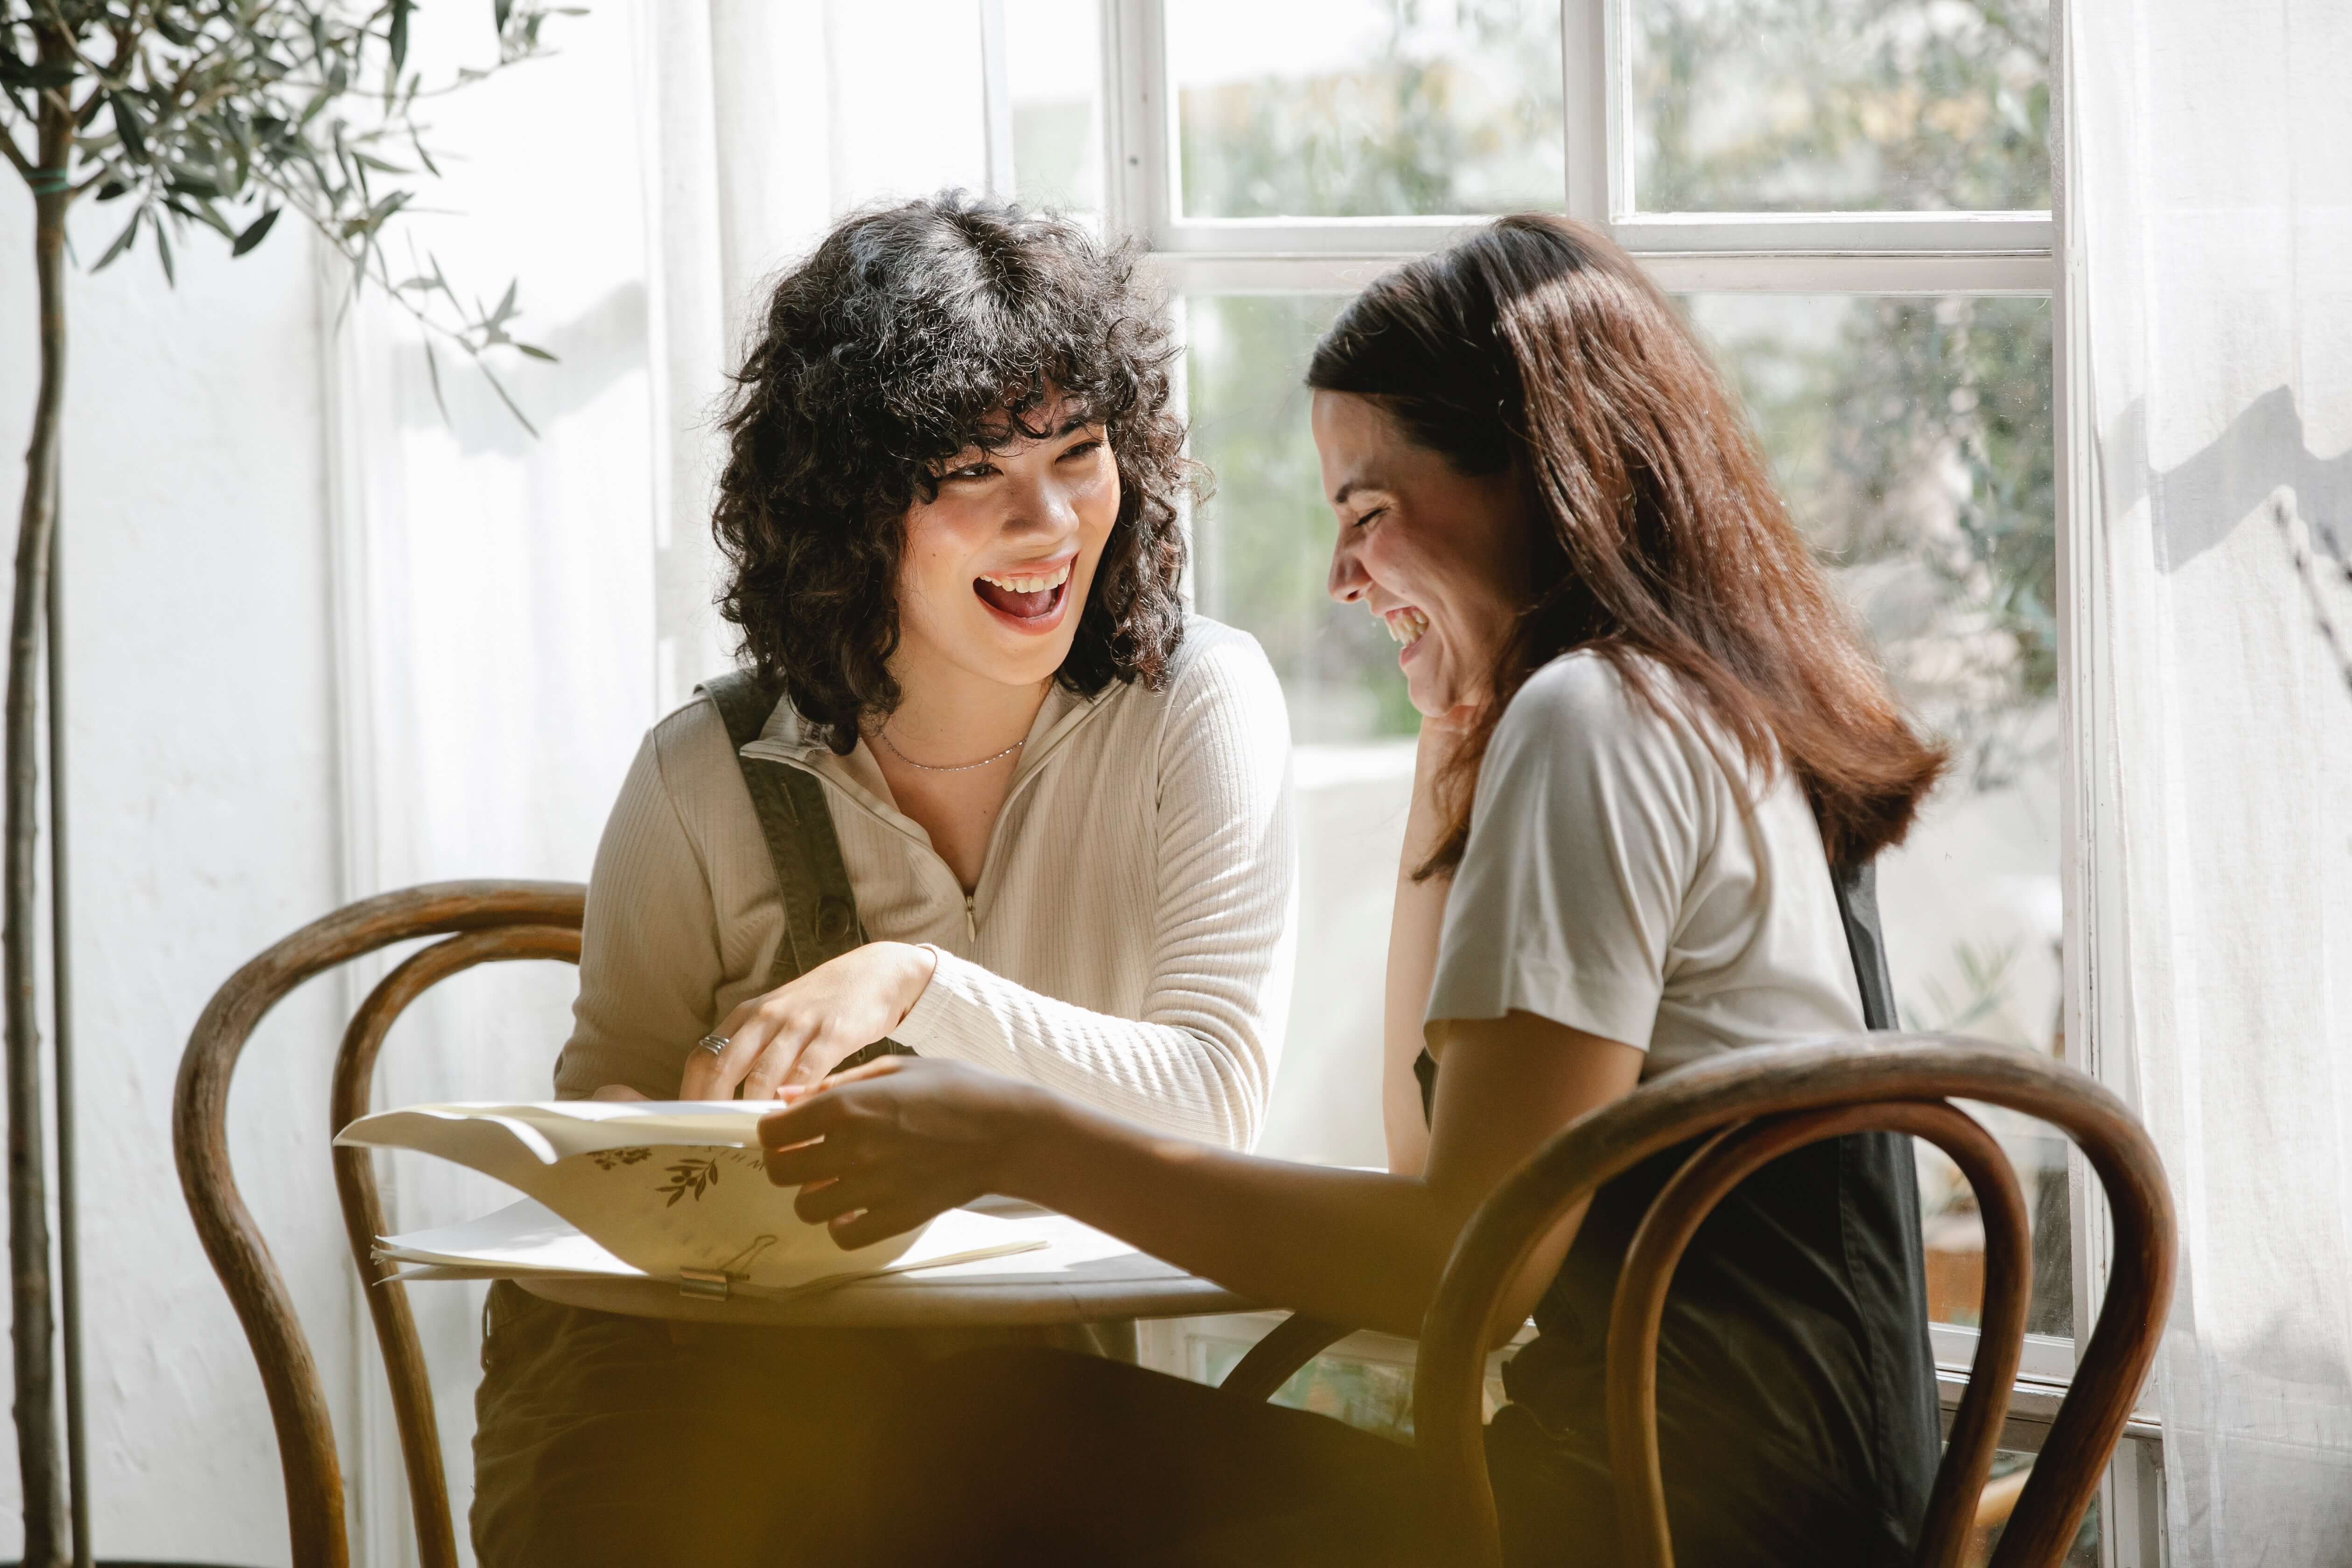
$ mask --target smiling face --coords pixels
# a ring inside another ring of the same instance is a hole
[[[1399,660],[1414,709],[1428,718],[1439,718],[1486,700],[1495,660],[1527,591],[1527,514],[1516,474],[1478,477],[1459,474],[1442,455],[1414,445],[1388,413],[1370,398],[1318,390],[1313,399],[1311,421],[1325,490],[1339,523],[1327,586],[1334,600],[1361,605],[1382,621],[1401,646]]]
[[[908,508],[898,581],[900,645],[892,665],[908,673],[935,660],[1005,685],[1035,686],[1053,678],[1069,653],[1099,560],[1119,510],[1121,483],[1105,431],[1064,399],[1051,397],[1024,422],[1050,433],[1043,439],[1020,441],[998,452],[970,447],[936,468],[937,497]]]

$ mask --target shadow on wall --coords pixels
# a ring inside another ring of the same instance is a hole
[[[499,379],[533,424],[543,430],[597,400],[609,387],[646,368],[650,349],[647,294],[642,282],[631,280],[610,290],[583,312],[531,339],[556,357],[557,363],[524,360],[498,368]],[[482,370],[459,356],[438,353],[439,403],[420,340],[404,346],[398,420],[404,428],[446,427],[465,457],[492,454],[518,460],[527,458],[538,445],[499,400]]]
[[[2145,399],[2133,402],[2121,415],[2102,447],[2117,488],[2108,498],[2114,515],[2122,515],[2145,497],[2151,500],[2156,563],[2166,574],[2181,568],[2218,543],[2284,484],[2294,490],[2303,515],[2326,521],[2343,532],[2352,521],[2352,448],[2325,459],[2309,449],[2305,427],[2292,389],[2282,384],[2251,402],[2217,438],[2172,468],[2157,471],[2148,459]]]

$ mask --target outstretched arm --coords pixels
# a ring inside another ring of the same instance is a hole
[[[1449,1026],[1426,1173],[1413,1176],[1314,1167],[1263,1159],[1159,1134],[1037,1089],[937,1063],[892,1060],[841,1076],[761,1123],[772,1180],[803,1188],[795,1205],[804,1219],[829,1223],[845,1247],[891,1236],[985,1192],[1026,1198],[1070,1215],[1250,1298],[1338,1321],[1415,1335],[1458,1234],[1479,1203],[1543,1142],[1576,1118],[1628,1092],[1639,1076],[1640,1051],[1526,1013]],[[1507,1322],[1523,1318],[1564,1256],[1580,1210],[1538,1248],[1506,1301]]]

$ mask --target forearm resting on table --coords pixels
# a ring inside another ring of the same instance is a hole
[[[1012,1194],[1061,1211],[1246,1296],[1342,1323],[1415,1336],[1459,1225],[1449,1206],[1421,1178],[1292,1164],[1159,1135],[1058,1097],[1051,1117],[1013,1170]]]
[[[1243,1295],[1337,1322],[1416,1337],[1458,1236],[1485,1197],[1557,1131],[1632,1089],[1643,1057],[1637,1049],[1517,1012],[1504,1019],[1452,1024],[1426,1173],[1410,1175],[1330,1169],[1263,1159],[1160,1136],[1056,1097],[1009,1164],[1011,1193],[1065,1212]],[[1581,1205],[1540,1243],[1503,1298],[1503,1331],[1524,1318],[1564,1255],[1582,1212]]]

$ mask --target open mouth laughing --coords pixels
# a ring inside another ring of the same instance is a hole
[[[1076,557],[1071,555],[1052,563],[1043,563],[998,574],[984,574],[972,580],[975,594],[992,612],[1024,630],[1046,631],[1057,624],[1066,601]]]
[[[1414,606],[1405,605],[1380,613],[1380,617],[1393,640],[1401,645],[1400,662],[1410,657],[1415,647],[1429,631],[1431,624],[1426,615]]]

